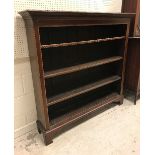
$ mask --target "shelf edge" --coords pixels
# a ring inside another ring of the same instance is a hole
[[[52,131],[56,130],[62,127],[72,123],[80,119],[85,117],[90,114],[106,106],[107,105],[113,103],[111,102],[116,102],[120,100],[121,100],[121,95],[120,95],[117,93],[112,93],[112,94],[97,100],[94,102],[105,102],[99,106],[92,106],[91,109],[84,113],[80,112],[82,113],[79,114],[74,118],[68,121],[64,121],[65,119],[64,120],[63,119],[64,123],[63,122],[59,122],[59,123],[52,125],[51,123],[50,127]],[[112,97],[108,99],[105,99],[109,96],[115,96],[113,97]],[[90,105],[92,103],[91,101]]]
[[[76,89],[74,89],[70,91],[68,91],[65,93],[57,95],[49,99],[48,99],[47,103],[48,101],[47,105],[50,106],[55,104],[66,100],[80,95],[96,89],[104,86],[119,80],[121,79],[121,77],[114,75],[116,76],[112,76],[108,78],[106,78],[102,80],[89,84],[86,85]]]
[[[87,69],[95,67],[106,64],[118,61],[123,59],[123,57],[119,56],[115,56],[113,57],[107,58],[100,60],[90,62],[74,66],[64,68],[60,69],[59,69],[52,71],[45,72],[44,77],[46,79],[58,76],[63,75],[70,73],[72,73],[78,71]]]
[[[55,44],[41,45],[41,49],[50,48],[60,47],[71,46],[79,45],[88,44],[96,43],[108,41],[117,40],[124,39],[127,37],[123,36],[121,36],[119,37],[106,38],[102,39],[90,40],[86,41],[72,42],[63,43]]]

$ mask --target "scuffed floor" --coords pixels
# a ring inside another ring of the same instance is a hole
[[[120,106],[116,106],[96,116],[81,124],[62,134],[56,138],[54,138],[54,142],[51,145],[47,146],[44,145],[42,135],[39,135],[35,129],[33,131],[15,139],[15,155],[139,155],[139,140],[140,112],[139,113],[140,106],[140,101],[137,101],[137,105],[133,105],[133,103],[127,100],[124,100],[124,104]]]

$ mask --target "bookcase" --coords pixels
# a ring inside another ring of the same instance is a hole
[[[64,12],[41,11],[35,10],[28,10],[20,12],[25,22],[31,65],[35,95],[38,121],[37,119],[37,125],[39,133],[43,133],[44,140],[46,145],[50,144],[55,136],[75,125],[80,121],[93,116],[93,114],[103,110],[107,106],[113,103],[122,104],[123,102],[123,89],[125,66],[128,39],[131,23],[131,19],[135,17],[135,14],[123,14],[101,13]]]

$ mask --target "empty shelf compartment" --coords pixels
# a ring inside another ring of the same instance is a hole
[[[51,105],[65,100],[79,95],[90,91],[98,88],[109,84],[119,80],[122,79],[118,76],[113,76],[108,78],[107,78],[103,80],[98,81],[88,85],[83,86],[79,88],[69,91],[65,93],[60,94],[48,99],[48,105]]]
[[[126,34],[126,24],[119,24],[115,25],[100,25],[88,26],[90,25],[84,26],[73,26],[55,27],[41,27],[39,28],[40,40],[41,44],[58,44],[68,42],[78,42],[84,40],[93,40],[101,38],[105,38],[116,37],[125,36]]]
[[[106,78],[110,79],[114,76],[115,77],[121,77],[121,74],[122,62],[115,62],[115,63],[103,65],[97,67],[91,68],[84,70],[79,71],[68,74],[63,75],[54,77],[52,78],[45,79],[46,94],[48,101],[48,103],[51,102],[51,99],[58,95],[66,93],[70,91],[75,90],[81,87],[88,85],[90,85],[96,82],[102,83]]]
[[[45,72],[44,76],[45,78],[49,78],[61,75],[64,75],[65,74],[74,72],[86,69],[98,66],[105,64],[106,64],[118,61],[123,59],[122,57],[118,56],[114,56],[112,57],[103,59],[90,62],[78,65],[73,66],[60,69],[52,71],[46,72]]]
[[[54,71],[55,70],[82,64],[85,63],[90,63],[93,61],[98,61],[107,58],[118,56],[123,57],[123,53],[125,48],[125,40],[117,40],[113,41],[109,41],[108,45],[106,42],[89,44],[74,46],[60,47],[56,48],[42,49],[43,68],[44,68],[45,73],[50,71]]]
[[[85,94],[81,94],[81,95],[74,98],[70,99],[67,100],[54,105],[49,106],[48,111],[49,115],[49,119],[51,123],[52,126],[62,125],[64,123],[69,122],[77,118],[82,117],[87,114],[104,106],[107,104],[114,102],[119,102],[120,98],[119,92],[120,90],[119,82],[118,84],[117,82],[113,84],[114,85],[99,88],[99,89],[89,92]]]

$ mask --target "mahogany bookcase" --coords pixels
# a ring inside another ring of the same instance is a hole
[[[21,11],[20,13],[25,21],[31,66],[37,111],[38,120],[37,121],[37,125],[39,133],[43,132],[44,140],[46,145],[50,144],[55,136],[65,130],[69,127],[74,125],[85,118],[90,118],[92,114],[102,110],[108,105],[114,103],[123,104],[123,89],[125,66],[128,38],[130,32],[130,28],[133,28],[132,19],[135,18],[135,14],[123,14],[101,13],[68,12],[58,12],[31,10]]]

